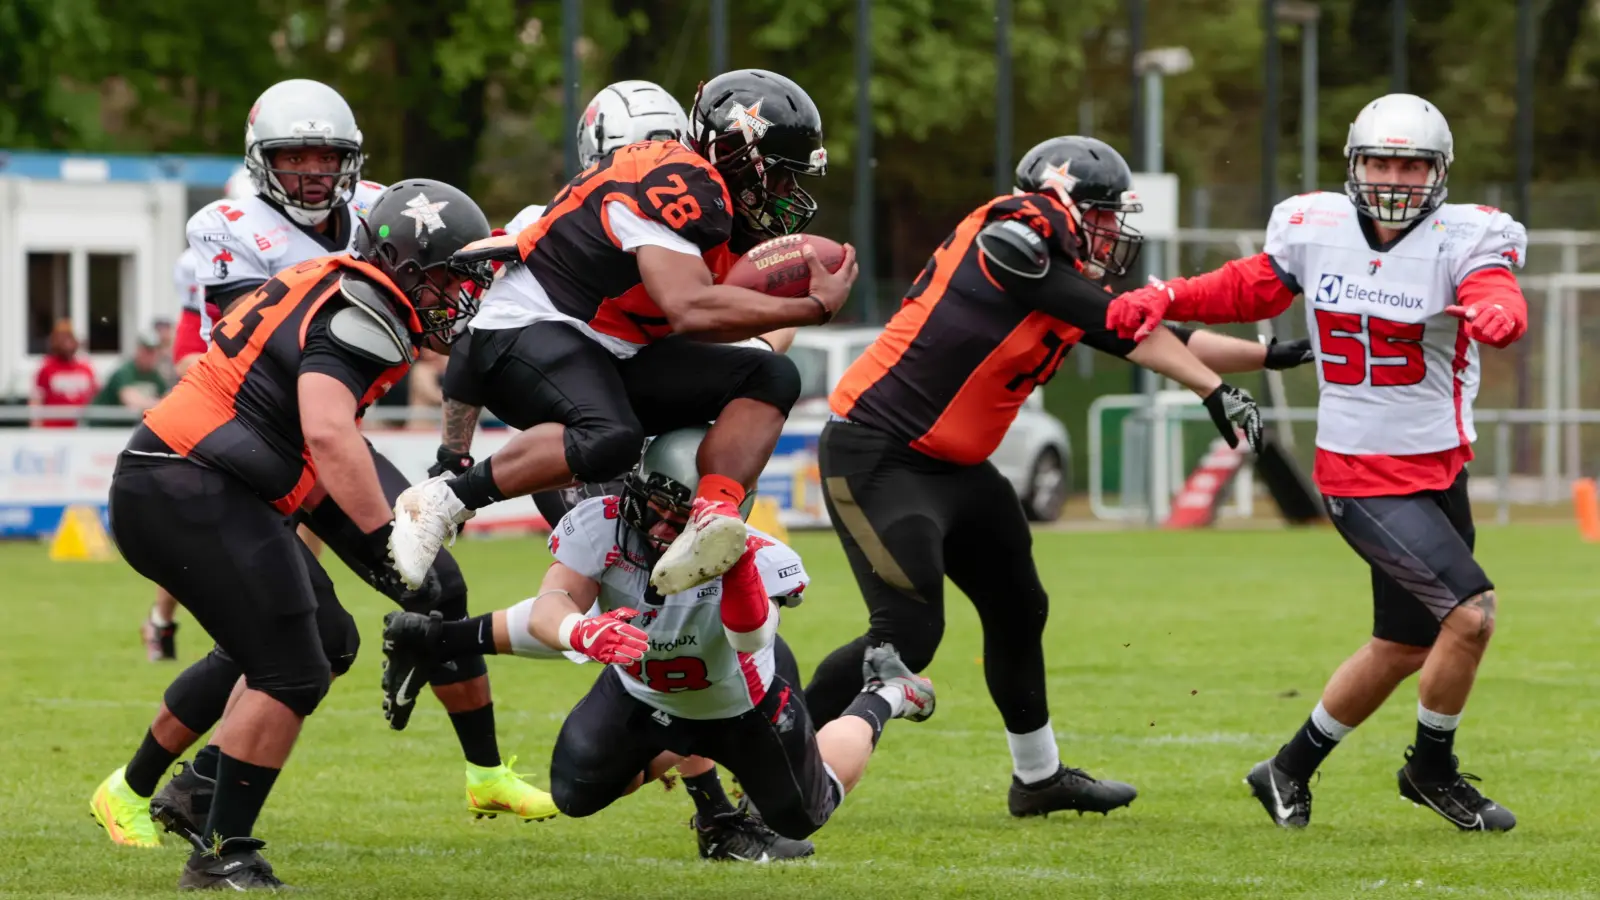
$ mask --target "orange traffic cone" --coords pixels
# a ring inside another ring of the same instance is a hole
[[[1575,515],[1581,536],[1586,542],[1600,542],[1600,495],[1597,491],[1596,481],[1591,478],[1583,478],[1574,482],[1572,488]]]

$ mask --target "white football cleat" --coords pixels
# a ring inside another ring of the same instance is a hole
[[[651,583],[663,598],[695,587],[723,574],[737,563],[746,551],[747,529],[737,507],[730,503],[697,498],[685,528],[667,549],[653,568]]]
[[[445,482],[449,475],[440,475],[408,488],[399,495],[394,506],[395,517],[389,545],[391,558],[403,581],[414,591],[422,585],[439,551],[447,542],[453,543],[460,525],[474,516],[476,511],[467,509]]]

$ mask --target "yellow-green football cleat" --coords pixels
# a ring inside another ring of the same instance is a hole
[[[140,797],[127,785],[123,768],[119,768],[104,780],[93,794],[90,805],[92,817],[107,833],[112,841],[119,845],[146,848],[155,848],[161,846],[156,824],[151,818],[148,799]]]
[[[541,821],[555,817],[559,812],[550,794],[526,782],[512,769],[517,757],[511,757],[505,764],[495,767],[480,767],[468,763],[466,769],[466,792],[468,809],[480,818],[494,818],[500,813],[509,813],[528,821]]]

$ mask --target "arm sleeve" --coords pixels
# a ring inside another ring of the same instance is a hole
[[[1168,280],[1165,285],[1173,292],[1173,299],[1166,316],[1177,321],[1197,321],[1209,324],[1257,321],[1274,317],[1287,310],[1298,292],[1298,285],[1270,254],[1264,252],[1245,259],[1230,261],[1217,270],[1195,277]]]
[[[637,184],[634,195],[641,216],[659,223],[698,248],[697,253],[709,251],[727,242],[732,234],[733,224],[732,213],[724,185],[705,167],[681,161],[658,164],[644,174]]]
[[[587,578],[600,581],[607,568],[607,558],[615,548],[616,520],[620,514],[620,498],[607,496],[589,498],[571,509],[552,530],[547,545],[555,560]]]
[[[1525,334],[1528,326],[1528,312],[1526,300],[1515,277],[1508,267],[1491,265],[1476,270],[1469,274],[1457,288],[1457,300],[1463,306],[1498,305],[1510,313],[1515,321],[1515,328],[1505,340],[1491,344],[1499,348],[1508,346]]]
[[[1083,332],[1077,342],[1123,359],[1138,346],[1135,341],[1118,337],[1106,324],[1106,313],[1111,297],[1102,286],[1082,275],[1069,257],[1058,251],[1053,253],[1051,267],[1042,278],[1026,279],[994,268],[990,269],[1010,297],[1030,309],[1044,313]]]
[[[330,376],[346,386],[359,403],[388,370],[387,366],[362,357],[340,345],[330,334],[328,322],[334,312],[341,308],[342,304],[329,302],[321,308],[308,326],[299,369],[301,375],[314,372]]]

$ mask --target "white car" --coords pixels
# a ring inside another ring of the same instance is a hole
[[[1030,519],[1050,522],[1059,518],[1071,486],[1071,442],[1064,424],[1044,409],[1041,389],[1035,389],[1019,410],[1018,416],[990,459],[1014,487]],[[877,337],[881,327],[801,328],[787,354],[796,362],[802,379],[802,393],[790,416],[790,423],[815,422],[829,416],[828,396],[846,370]]]

